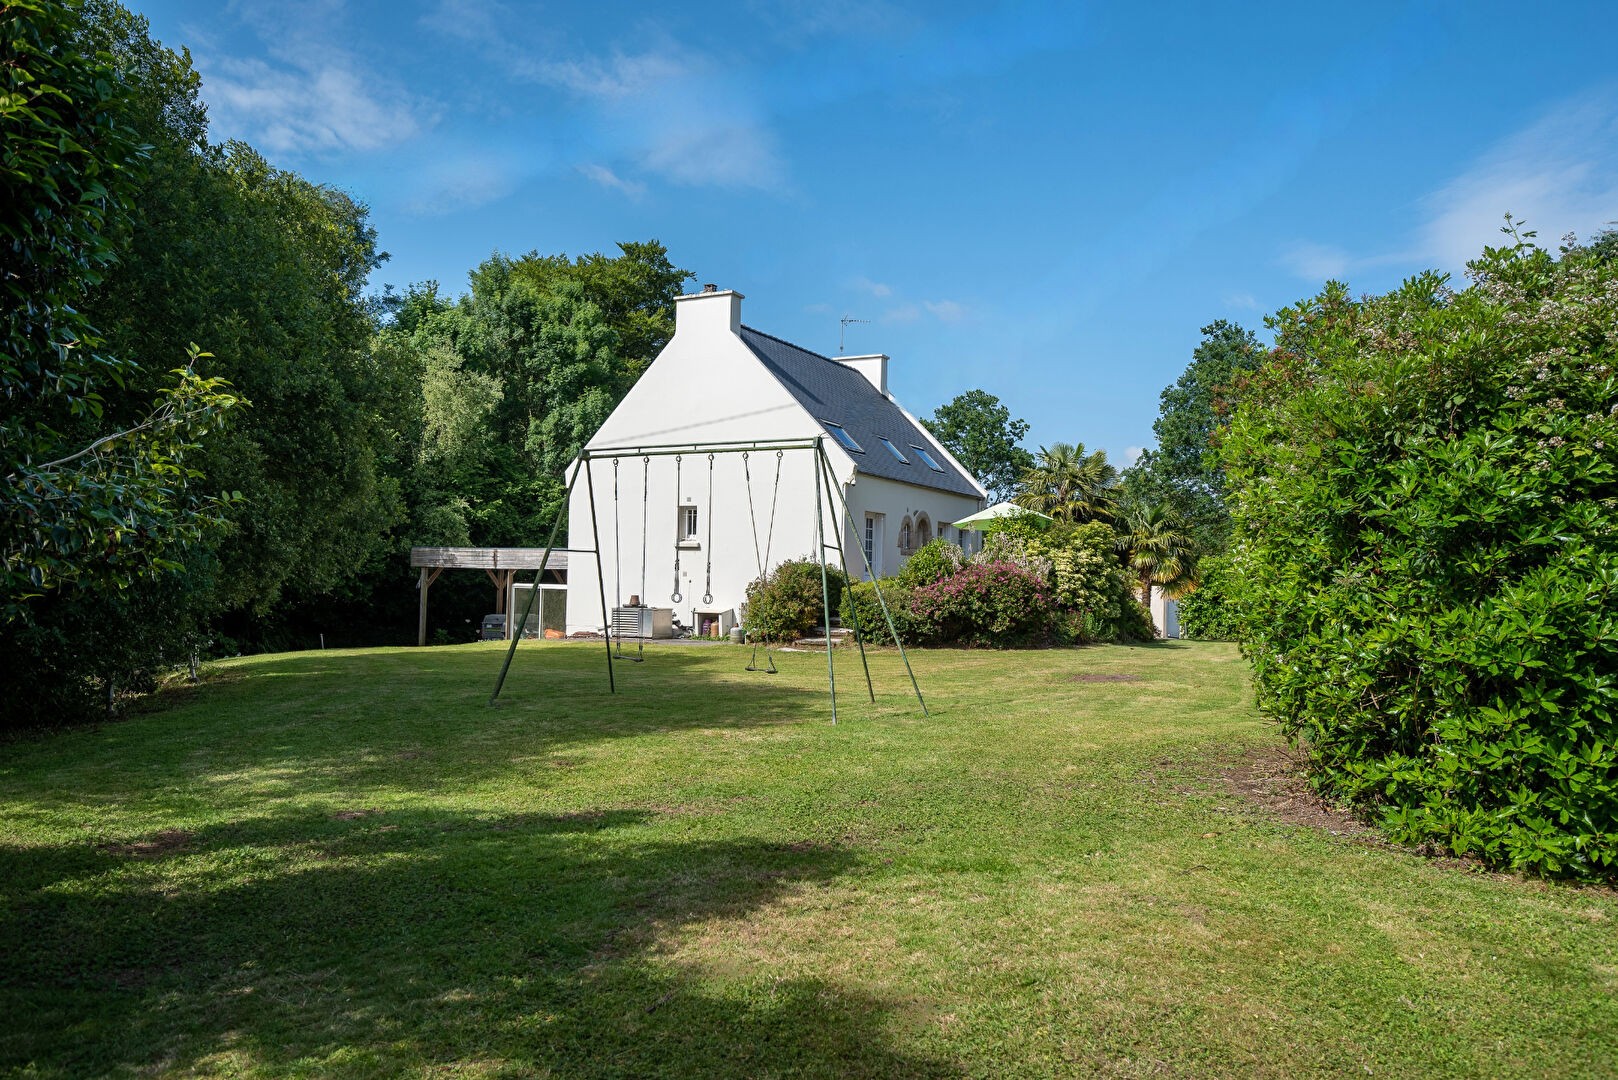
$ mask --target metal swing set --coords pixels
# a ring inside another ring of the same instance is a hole
[[[592,460],[609,459],[613,469],[613,536],[616,591],[622,596],[619,463],[639,457],[642,465],[641,562],[641,598],[646,596],[647,532],[651,458],[672,456],[675,460],[677,503],[682,495],[682,470],[684,458],[706,456],[708,467],[706,569],[704,603],[712,603],[714,464],[717,456],[741,455],[758,577],[769,571],[783,460],[788,452],[809,452],[813,454],[815,522],[825,627],[828,689],[832,724],[837,722],[837,690],[830,627],[829,551],[837,551],[845,580],[851,579],[845,544],[828,542],[822,488],[833,494],[850,529],[857,535],[857,526],[840,486],[836,483],[822,435],[807,439],[665,444],[586,448],[580,453],[562,501],[567,507],[580,474],[584,473],[590,513],[592,548],[568,549],[570,554],[594,556],[601,607],[609,692],[616,693],[616,662],[645,662],[644,633],[638,635],[635,654],[624,651],[621,636],[616,636],[606,599]],[[754,455],[772,453],[776,456],[768,528],[761,548],[749,463]],[[898,649],[922,715],[930,715],[906,651],[864,549],[856,544],[864,571],[870,579],[888,631]],[[876,701],[857,605],[850,604],[854,632],[870,702]],[[747,671],[774,674],[778,671],[769,641],[763,641],[766,665],[758,667],[759,637],[755,634]],[[521,635],[512,636],[488,704],[494,705],[499,699]],[[564,513],[554,522],[539,565],[544,568],[553,552]],[[675,542],[673,604],[684,600],[680,587],[680,544]],[[542,570],[538,570],[518,626],[528,625]]]

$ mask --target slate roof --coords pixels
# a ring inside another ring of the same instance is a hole
[[[861,473],[946,491],[974,498],[982,497],[971,481],[937,447],[936,441],[911,422],[900,408],[882,394],[856,369],[744,325],[740,330],[743,341],[810,414],[820,422],[840,425],[860,445],[864,452],[848,452]],[[944,471],[938,473],[927,466],[914,451],[913,446],[925,447]],[[898,461],[878,440],[885,435],[908,459],[909,465]]]

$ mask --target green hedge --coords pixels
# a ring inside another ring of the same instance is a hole
[[[1554,255],[1525,244],[1490,251],[1470,268],[1476,284],[1456,294],[1437,275],[1422,275],[1388,295],[1355,300],[1339,285],[1273,318],[1278,349],[1244,396],[1223,445],[1238,530],[1232,575],[1261,705],[1305,744],[1320,788],[1363,805],[1399,840],[1434,843],[1502,866],[1581,878],[1612,878],[1618,870],[1618,339],[1618,271],[1602,244]]]
[[[1238,583],[1234,580],[1232,562],[1228,556],[1205,556],[1198,563],[1198,581],[1194,589],[1179,598],[1178,608],[1180,628],[1183,637],[1196,640],[1241,641],[1239,610],[1236,604],[1235,590]]]

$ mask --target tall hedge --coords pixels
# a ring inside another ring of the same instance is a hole
[[[1364,805],[1398,838],[1480,856],[1495,865],[1596,880],[1618,873],[1618,376],[1618,272],[1609,238],[1554,254],[1524,242],[1488,251],[1470,267],[1471,286],[1453,292],[1441,275],[1423,274],[1387,295],[1354,299],[1338,284],[1272,319],[1278,346],[1234,417],[1222,451],[1233,487],[1237,534],[1233,572],[1261,705],[1304,742],[1320,788]]]

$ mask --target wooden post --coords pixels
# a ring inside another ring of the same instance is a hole
[[[428,604],[428,591],[432,583],[442,571],[442,567],[434,567],[429,575],[429,567],[422,566],[420,570],[418,581],[419,599],[418,646],[425,646]]]
[[[495,599],[494,614],[504,614],[504,608],[503,573],[492,570],[486,569],[485,573],[495,588]]]

